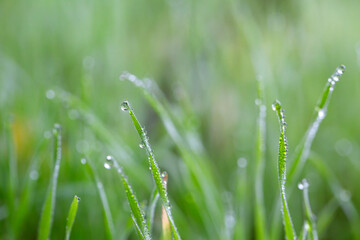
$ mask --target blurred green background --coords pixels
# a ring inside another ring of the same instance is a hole
[[[139,119],[147,129],[159,166],[169,174],[168,187],[176,224],[183,239],[238,239],[238,235],[254,240],[254,221],[253,217],[256,123],[258,108],[255,104],[257,90],[256,79],[263,79],[267,109],[266,124],[266,159],[264,186],[264,199],[267,217],[267,230],[271,232],[275,203],[279,195],[277,179],[278,125],[276,116],[271,110],[271,103],[276,99],[281,100],[287,116],[290,165],[296,147],[311,122],[315,105],[321,94],[328,78],[341,63],[347,66],[346,72],[336,87],[325,119],[313,143],[312,151],[326,163],[343,189],[344,201],[352,201],[355,207],[350,218],[336,202],[333,211],[325,209],[336,198],[327,182],[311,164],[307,163],[300,177],[306,177],[310,184],[310,199],[315,215],[331,213],[331,221],[319,236],[323,239],[354,239],[350,225],[360,228],[357,223],[360,200],[359,174],[360,170],[360,133],[358,104],[360,100],[360,46],[359,15],[360,1],[352,0],[285,1],[185,0],[118,0],[90,1],[0,0],[0,116],[3,123],[11,116],[17,160],[17,178],[16,203],[21,199],[23,187],[27,180],[27,170],[33,156],[39,160],[40,167],[28,210],[18,233],[18,239],[35,239],[42,207],[52,170],[51,139],[45,138],[45,145],[38,146],[55,122],[63,126],[63,156],[58,183],[56,207],[51,239],[64,239],[66,217],[73,195],[77,194],[81,199],[71,239],[105,239],[100,198],[79,159],[86,155],[95,162],[100,178],[104,183],[115,225],[117,239],[136,239],[122,185],[117,177],[102,167],[106,154],[113,154],[122,165],[140,201],[146,205],[154,185],[148,167],[145,152],[138,147],[139,139],[128,115],[119,110],[119,104],[126,99],[131,102]],[[192,197],[198,194],[185,183],[193,178],[159,116],[149,104],[141,91],[128,81],[120,81],[119,76],[125,70],[141,78],[149,77],[159,86],[173,118],[180,125],[179,130],[197,155],[201,155],[208,170],[209,186],[221,201],[218,209],[199,209],[194,206]],[[0,146],[0,239],[10,239],[6,199],[8,180],[8,153],[2,124]],[[300,191],[293,191],[289,197],[289,203],[296,231],[300,231],[304,217]],[[56,99],[64,97],[63,90],[80,100],[90,117],[88,125],[78,107]],[[91,127],[91,119],[96,117],[111,137],[106,139]],[[155,237],[161,233],[160,207],[156,214]],[[245,158],[248,164],[242,170],[237,165],[238,158]],[[234,221],[243,227],[245,233],[235,234],[237,226]],[[203,217],[207,214],[211,217],[210,223]],[[233,196],[239,191],[243,194],[239,197]],[[240,180],[244,189],[238,190]],[[123,150],[131,157],[124,157]],[[283,238],[281,228],[279,238]]]

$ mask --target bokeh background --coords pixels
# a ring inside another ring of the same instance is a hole
[[[139,199],[145,206],[154,185],[148,167],[145,152],[138,147],[139,139],[128,115],[120,111],[119,104],[126,99],[131,102],[139,119],[147,129],[159,166],[169,174],[168,188],[176,222],[183,239],[227,239],[254,238],[254,173],[257,108],[254,101],[257,97],[256,79],[261,79],[264,84],[265,102],[267,107],[264,194],[268,232],[272,231],[272,221],[279,192],[277,180],[277,158],[279,129],[276,116],[270,109],[275,98],[281,101],[286,112],[288,126],[289,164],[297,146],[310,124],[316,104],[329,77],[340,64],[347,65],[346,73],[336,86],[325,118],[313,143],[312,152],[326,164],[333,174],[331,179],[340,185],[339,196],[334,195],[328,180],[312,164],[306,164],[300,176],[307,178],[310,184],[310,199],[315,216],[329,214],[329,222],[320,234],[322,239],[355,239],[352,228],[356,228],[360,209],[359,175],[360,171],[360,130],[359,126],[360,74],[360,2],[355,0],[251,1],[239,0],[154,0],[52,1],[0,0],[0,116],[3,123],[12,118],[11,129],[14,135],[17,164],[16,203],[20,201],[23,187],[28,179],[28,168],[33,157],[39,160],[39,167],[25,218],[18,233],[18,239],[35,239],[41,212],[53,166],[49,133],[55,122],[63,126],[63,156],[58,184],[56,207],[51,239],[64,239],[66,215],[74,193],[81,198],[79,209],[71,239],[105,239],[100,199],[93,184],[79,160],[85,156],[92,159],[104,184],[115,223],[116,239],[136,239],[122,185],[116,176],[102,167],[106,154],[112,154],[122,164]],[[160,94],[179,130],[195,153],[202,156],[208,171],[209,187],[221,202],[219,209],[199,209],[193,206],[192,197],[202,193],[186,184],[194,179],[158,114],[152,108],[141,90],[128,81],[120,81],[119,76],[125,70],[141,78],[151,78],[160,90]],[[0,146],[1,169],[0,186],[0,239],[10,239],[6,198],[9,172],[4,127],[2,123]],[[301,228],[304,217],[300,191],[292,191],[289,197],[289,204],[297,233]],[[161,229],[160,208],[157,208],[155,236],[159,236]],[[84,121],[84,114],[97,119],[102,128],[95,130],[91,120]],[[81,107],[63,100],[71,95],[82,102]],[[352,204],[351,214],[344,212],[341,201]],[[210,223],[203,218],[207,214],[212,217]],[[245,231],[237,235],[238,225]],[[278,239],[284,238],[281,227]],[[129,158],[123,157],[123,151],[128,152]]]

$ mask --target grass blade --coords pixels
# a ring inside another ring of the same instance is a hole
[[[15,146],[12,129],[11,130],[12,118],[10,117],[5,121],[4,125],[6,146],[7,148],[9,171],[8,175],[7,196],[7,203],[9,214],[9,231],[11,235],[15,235],[16,234],[13,228],[14,227],[15,213],[16,192],[17,190],[17,159]]]
[[[67,219],[66,230],[66,235],[65,239],[68,240],[70,239],[70,236],[71,232],[75,219],[78,207],[78,205],[80,198],[75,195],[71,205],[70,208]]]
[[[107,156],[106,159],[104,166],[107,169],[114,167],[119,174],[123,183],[128,200],[128,201],[131,211],[132,218],[134,222],[137,231],[140,238],[143,239],[147,240],[151,239],[151,237],[147,224],[145,220],[144,214],[136,197],[128,181],[127,177],[123,171],[123,170],[119,165],[114,159],[112,156]]]
[[[141,139],[143,145],[146,150],[148,155],[151,172],[158,190],[159,194],[168,217],[170,222],[170,224],[174,239],[176,240],[181,238],[178,232],[174,221],[172,216],[171,209],[167,193],[166,188],[162,180],[160,170],[156,161],[147,136],[144,128],[140,124],[135,115],[128,101],[124,101],[121,106],[122,111],[128,111],[130,115],[134,125]]]
[[[149,228],[150,232],[152,230],[153,222],[156,206],[157,203],[160,196],[157,190],[156,185],[151,195],[150,203],[148,207],[147,217],[147,221]]]
[[[306,240],[307,238],[309,226],[307,221],[305,221],[303,225],[302,229],[298,238],[300,240]]]
[[[298,175],[301,171],[310,153],[311,146],[322,120],[326,117],[328,105],[330,101],[336,82],[338,82],[341,76],[345,70],[345,65],[340,65],[335,71],[329,79],[325,86],[323,93],[318,103],[315,108],[315,116],[313,121],[310,125],[301,143],[297,148],[297,153],[294,159],[294,161],[290,169],[288,176],[289,182],[296,179]]]
[[[288,240],[296,239],[296,234],[292,222],[290,215],[286,198],[285,190],[286,176],[286,168],[287,150],[288,152],[287,145],[287,141],[285,132],[286,128],[286,124],[284,112],[279,101],[276,101],[272,106],[273,109],[277,114],[280,126],[279,154],[278,161],[278,178],[280,187],[280,191],[282,206],[282,212],[285,229],[285,234]]]
[[[169,220],[167,216],[167,215],[166,211],[163,205],[162,208],[162,240],[171,240],[171,232]],[[167,186],[168,174],[165,172],[163,172],[162,175],[162,180],[164,184],[166,190]]]
[[[264,203],[263,194],[263,185],[264,163],[265,141],[265,127],[266,107],[264,103],[263,88],[262,82],[258,79],[258,99],[256,99],[256,103],[259,108],[259,113],[257,125],[256,155],[255,178],[255,229],[256,239],[263,240],[267,239],[266,224],[266,220]]]
[[[57,181],[59,173],[61,160],[61,127],[59,124],[55,124],[53,131],[54,143],[53,154],[53,158],[55,161],[55,165],[48,191],[43,207],[42,214],[40,220],[39,228],[38,233],[38,240],[47,240],[50,235],[53,218],[54,211],[56,199],[56,195]]]
[[[96,186],[102,205],[103,214],[104,218],[104,224],[106,239],[112,240],[114,237],[114,226],[112,217],[107,197],[102,183],[94,169],[94,168],[90,160],[90,159],[81,158],[81,162],[84,166],[85,165],[86,170],[92,180]]]
[[[298,188],[303,191],[303,198],[305,210],[306,219],[306,223],[308,226],[308,232],[310,239],[311,240],[318,240],[317,227],[316,229],[315,217],[312,212],[310,204],[308,189],[309,185],[306,179],[303,179],[301,183],[298,184]]]

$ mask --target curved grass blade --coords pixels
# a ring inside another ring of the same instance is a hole
[[[222,205],[221,192],[219,191],[220,187],[216,187],[218,183],[214,180],[212,170],[207,163],[204,155],[194,149],[188,138],[181,133],[188,131],[175,120],[178,120],[172,116],[170,109],[167,103],[164,99],[162,92],[157,87],[155,82],[148,79],[141,80],[134,75],[126,72],[120,75],[120,79],[126,79],[128,80],[141,90],[145,98],[159,116],[162,121],[167,132],[175,144],[190,174],[191,174],[195,181],[192,181],[188,178],[185,179],[184,183],[188,189],[191,196],[194,200],[194,205],[190,206],[193,208],[199,213],[206,229],[208,236],[215,237],[213,236],[223,237],[223,229],[221,229],[225,215],[224,206]],[[178,130],[181,127],[182,132]]]
[[[307,240],[307,238],[309,226],[307,221],[305,221],[303,225],[302,229],[298,238],[300,240]]]
[[[118,163],[114,159],[112,156],[107,156],[106,159],[104,166],[107,169],[111,169],[113,166],[119,174],[123,183],[128,200],[128,201],[131,211],[132,218],[133,220],[139,236],[142,239],[148,240],[152,238],[151,237],[144,215],[143,210],[142,210],[133,190],[128,181],[127,177],[123,171],[122,167],[120,167]]]
[[[308,232],[310,240],[318,240],[317,228],[316,227],[315,217],[311,209],[309,197],[308,190],[309,185],[306,179],[304,179],[298,184],[298,188],[303,191],[303,198],[305,210],[306,219],[306,223],[308,226]]]
[[[47,240],[50,235],[53,218],[54,211],[56,200],[56,195],[57,181],[59,173],[61,160],[61,127],[59,124],[55,124],[53,131],[54,142],[53,157],[55,161],[55,165],[53,173],[51,183],[50,181],[48,192],[44,203],[38,231],[38,240]]]
[[[72,204],[71,204],[67,219],[66,229],[66,233],[65,240],[69,240],[70,238],[71,231],[74,223],[78,207],[78,204],[80,200],[80,198],[75,195],[73,199]]]
[[[322,120],[326,117],[328,105],[330,101],[335,85],[340,79],[345,70],[345,65],[340,65],[331,76],[326,84],[322,95],[318,103],[315,108],[315,116],[313,121],[310,125],[302,141],[298,147],[297,153],[294,159],[294,161],[290,169],[288,176],[289,182],[296,178],[301,171],[310,153],[311,146]]]
[[[284,112],[279,101],[276,101],[272,106],[273,109],[277,114],[280,126],[279,154],[278,161],[278,178],[280,187],[280,191],[282,206],[282,212],[285,229],[285,234],[288,240],[296,239],[296,234],[292,222],[286,198],[285,190],[286,176],[286,168],[287,150],[288,152],[287,145],[287,141],[285,132],[287,124],[286,124]]]
[[[82,158],[81,161],[82,164],[85,165],[86,170],[92,180],[96,186],[102,205],[103,214],[104,218],[104,224],[106,239],[112,240],[114,237],[114,226],[112,217],[107,197],[102,183],[94,169],[93,165],[89,159]]]
[[[178,232],[174,221],[172,216],[170,204],[167,193],[166,188],[162,180],[160,170],[156,161],[147,136],[144,128],[140,124],[135,115],[128,101],[124,101],[121,106],[122,111],[128,111],[135,127],[147,152],[151,171],[153,177],[162,201],[164,207],[170,222],[170,224],[174,239],[176,240],[181,238]]]
[[[258,98],[256,99],[256,103],[259,108],[259,114],[257,122],[257,131],[256,150],[256,154],[255,179],[255,229],[256,239],[261,240],[267,239],[266,222],[265,209],[264,205],[263,192],[263,180],[264,168],[265,136],[265,129],[266,107],[264,103],[263,87],[262,82],[258,79]]]

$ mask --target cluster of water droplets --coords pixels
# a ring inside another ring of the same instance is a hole
[[[298,185],[298,189],[303,190],[307,189],[309,186],[309,185],[306,179],[303,179]]]
[[[133,83],[135,86],[143,88],[148,89],[151,87],[152,81],[150,79],[146,79],[142,80],[138,78],[134,75],[126,71],[122,73],[119,78],[122,81],[127,80]]]
[[[340,66],[336,68],[335,72],[332,74],[330,78],[328,78],[328,82],[332,85],[336,85],[334,84],[339,81],[340,78],[345,71],[346,67],[344,65],[340,65]],[[330,89],[331,91],[334,89]]]

